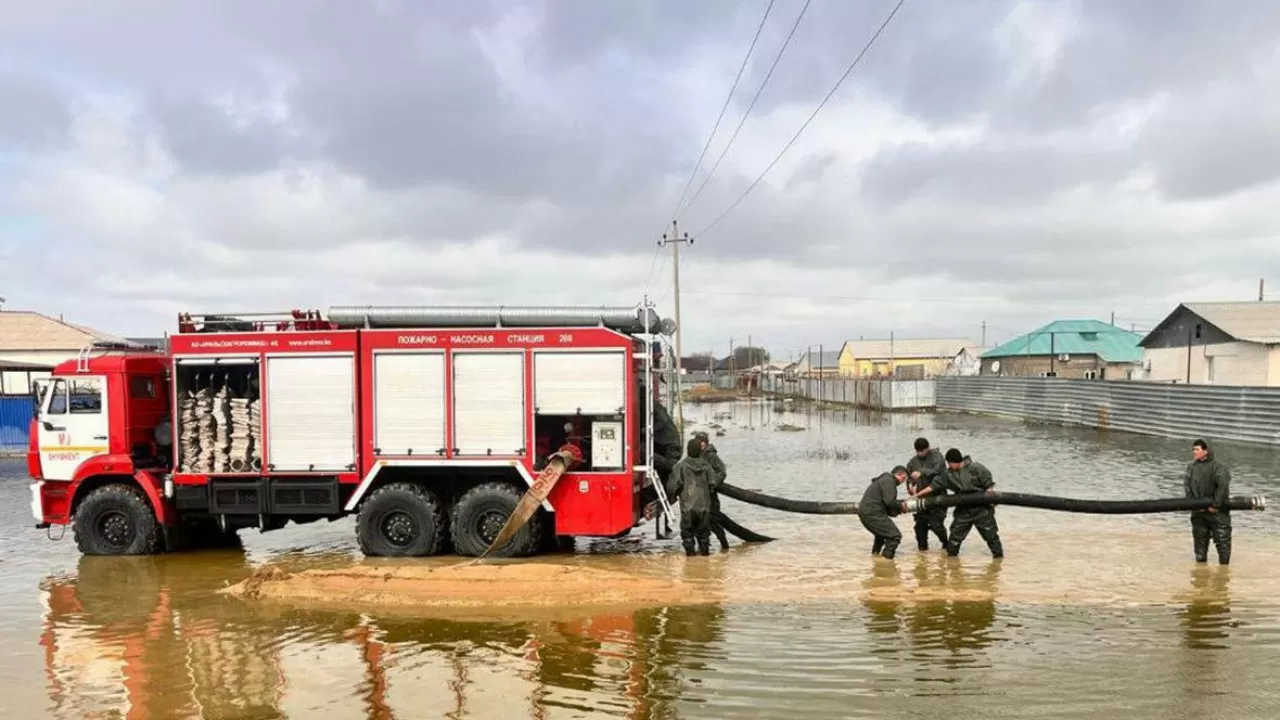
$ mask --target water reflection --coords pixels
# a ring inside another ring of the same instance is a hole
[[[602,612],[585,615],[483,622],[299,611],[279,606],[254,606],[217,594],[215,590],[250,574],[244,552],[203,553],[196,559],[82,557],[74,577],[49,577],[42,587],[47,606],[42,635],[52,716],[263,718],[325,716],[383,718],[630,717],[674,716],[673,702],[698,702],[686,696],[711,666],[707,651],[722,641],[724,610],[719,604]],[[708,584],[722,580],[724,563],[697,558],[683,564],[684,579]]]
[[[910,676],[917,681],[948,680],[951,676],[945,672],[940,678],[937,671],[966,667],[985,667],[991,662],[983,657],[983,652],[1000,639],[992,630],[997,618],[996,603],[1002,562],[994,561],[979,569],[965,567],[958,559],[939,554],[920,553],[912,561],[894,562],[876,559],[872,576],[862,583],[866,593],[861,601],[867,613],[867,630],[886,639],[873,650],[881,654],[900,656],[919,664],[919,669]],[[910,573],[913,583],[904,582],[905,573]]]
[[[1179,615],[1184,632],[1184,647],[1197,650],[1212,649],[1227,649],[1228,629],[1232,626],[1231,607],[1229,592],[1230,566],[1207,567],[1201,566],[1192,569],[1190,599]]]

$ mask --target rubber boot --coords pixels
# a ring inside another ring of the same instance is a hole
[[[1220,565],[1229,565],[1232,546],[1231,528],[1218,525],[1213,528],[1212,537],[1217,550],[1218,560]]]
[[[1203,533],[1193,528],[1193,540],[1195,563],[1206,563],[1210,540],[1208,533]]]
[[[920,524],[921,520],[917,520],[917,524],[915,527],[915,535],[917,542],[918,550],[923,552],[928,550],[928,535],[929,531],[927,525]]]
[[[723,527],[717,525],[714,529],[714,531],[719,543],[720,549],[723,552],[728,550],[729,544],[726,532]]]
[[[885,559],[893,559],[900,541],[896,539],[887,539],[885,542],[883,552],[882,554]]]
[[[884,538],[880,536],[876,536],[874,540],[871,555],[879,555],[881,552],[885,542]]]
[[[699,538],[698,543],[698,551],[700,556],[709,556],[710,552],[710,542],[709,538]]]
[[[696,551],[695,546],[694,540],[691,538],[683,541],[683,546],[687,557],[688,556],[694,556]]]

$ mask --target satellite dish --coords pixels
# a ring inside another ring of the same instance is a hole
[[[999,372],[1001,364],[999,360],[995,360],[990,363],[990,368],[992,372]]]

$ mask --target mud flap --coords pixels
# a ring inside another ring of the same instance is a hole
[[[573,452],[562,449],[550,457],[547,465],[539,474],[534,482],[522,497],[514,510],[498,534],[489,546],[474,562],[479,562],[495,550],[503,547],[529,520],[538,509],[561,478],[577,460]]]

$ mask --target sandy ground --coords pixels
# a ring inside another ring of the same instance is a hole
[[[345,568],[292,571],[276,566],[265,567],[249,578],[221,592],[250,600],[273,600],[309,606],[422,610],[428,608],[545,609],[660,606],[721,602],[722,594],[700,583],[676,577],[647,577],[620,571],[548,562],[518,562],[498,564],[474,564],[463,561],[448,565],[416,564],[392,565],[388,564],[356,565]]]

